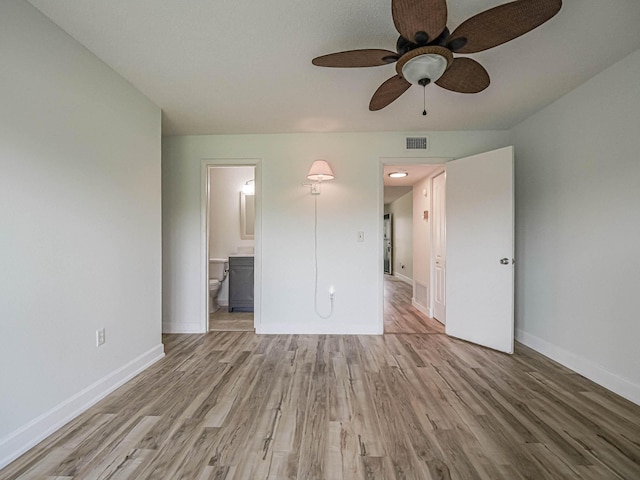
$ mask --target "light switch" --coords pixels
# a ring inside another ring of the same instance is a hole
[[[360,242],[364,242],[364,233],[363,231],[359,231],[357,237],[357,241]]]

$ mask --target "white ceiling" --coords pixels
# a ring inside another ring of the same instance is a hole
[[[427,117],[422,117],[422,88],[413,86],[400,99],[378,113],[367,110],[371,95],[382,82],[395,74],[394,65],[360,69],[331,69],[312,66],[312,57],[338,51],[362,48],[394,49],[397,36],[391,16],[390,0],[83,0],[29,0],[35,6],[134,85],[162,109],[164,134],[279,133],[291,132],[472,130],[509,128],[640,47],[640,0],[565,0],[561,13],[539,28],[511,42],[482,53],[469,55],[483,64],[492,78],[491,86],[481,94],[467,95],[446,91],[434,85],[427,87]],[[448,0],[450,30],[467,18],[507,0]]]

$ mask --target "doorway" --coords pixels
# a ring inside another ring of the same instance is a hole
[[[384,253],[383,264],[384,262],[384,273],[388,275],[392,275],[392,223],[391,214],[385,214],[383,222],[383,231]]]
[[[446,194],[442,195],[439,211],[445,213],[438,221],[443,232],[446,223],[446,239],[442,238],[444,254],[440,256],[443,276],[442,305],[445,310],[441,315],[446,321],[445,334],[507,353],[513,353],[514,345],[514,187],[513,183],[514,155],[513,145],[499,149],[446,162]],[[417,301],[420,293],[417,275],[413,280],[413,303]],[[428,220],[430,211],[425,210],[423,219]],[[424,266],[424,262],[416,260],[415,265]],[[382,257],[382,235],[379,252]],[[419,197],[414,186],[414,197]],[[384,330],[385,318],[381,322]]]
[[[254,331],[259,322],[260,308],[260,220],[261,216],[260,197],[260,175],[259,160],[222,160],[204,160],[202,165],[203,185],[203,203],[202,207],[203,233],[202,277],[203,293],[203,331]]]
[[[431,284],[432,273],[431,266],[432,225],[430,216],[432,209],[432,179],[444,171],[445,158],[395,158],[381,160],[382,165],[384,199],[383,204],[383,234],[381,239],[384,271],[383,280],[383,332],[388,333],[443,333],[443,326],[433,319]]]

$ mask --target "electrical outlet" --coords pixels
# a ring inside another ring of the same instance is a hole
[[[105,328],[102,328],[96,331],[96,346],[98,347],[104,344],[105,344],[106,340],[105,332]]]
[[[332,285],[329,289],[329,296],[330,300],[333,300],[335,297],[335,290],[333,286]]]

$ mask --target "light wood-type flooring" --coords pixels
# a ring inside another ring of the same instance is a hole
[[[169,335],[165,337],[167,356],[0,472],[0,479],[346,479],[592,479],[640,479],[640,408],[520,345],[512,357],[436,334],[400,334],[381,336],[262,336],[247,332],[219,332],[199,335]]]
[[[431,332],[374,336],[280,335],[264,336],[249,332],[215,332],[199,335],[165,335],[166,357],[117,390],[0,472],[0,479],[112,479],[276,480],[443,479],[531,480],[560,479],[640,479],[640,408],[518,343],[512,357]]]
[[[215,312],[210,314],[209,319],[209,331],[245,331],[254,332],[254,312],[229,312],[227,307],[222,307]]]
[[[389,275],[384,275],[384,333],[444,333],[444,326],[436,320],[426,316],[412,306],[412,287],[408,284]]]

